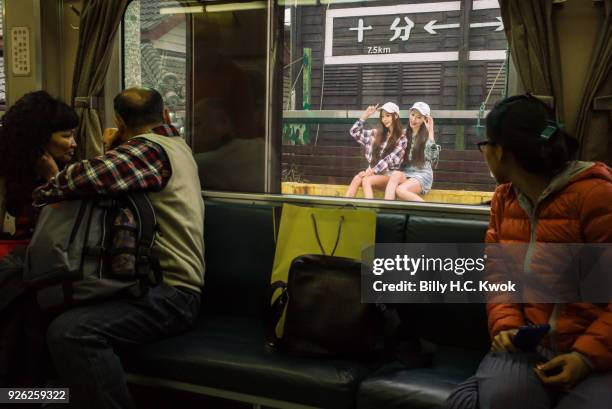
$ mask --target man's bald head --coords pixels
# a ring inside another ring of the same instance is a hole
[[[147,88],[130,88],[123,91],[114,98],[114,108],[115,112],[121,119],[128,129],[137,129],[149,125],[159,124],[164,122],[164,105],[162,97],[156,90]]]

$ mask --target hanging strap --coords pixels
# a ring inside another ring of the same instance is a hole
[[[280,340],[276,337],[276,327],[281,319],[287,305],[288,299],[287,283],[280,281],[275,281],[270,286],[268,294],[268,299],[272,299],[276,291],[280,289],[280,294],[273,302],[265,315],[266,337],[267,338],[266,343],[268,347],[275,348]]]
[[[327,255],[322,245],[319,234],[316,220],[315,215],[311,213],[311,217],[316,238],[319,246],[321,250],[322,254]],[[342,226],[344,222],[344,216],[340,216],[336,240],[333,249],[329,255],[332,256],[334,255],[336,250],[339,243],[340,238],[342,229]]]
[[[272,207],[272,218],[273,236],[273,240],[276,247],[277,244],[278,237],[280,230],[280,223],[282,212],[282,207]]]
[[[484,102],[483,105],[486,106],[494,88],[498,80],[500,75],[506,64],[505,60],[504,63],[502,63],[499,70],[498,71],[493,83],[489,89],[488,93]]]
[[[477,120],[476,129],[478,138],[480,136],[480,129],[485,127],[481,124],[481,120],[484,116],[484,112],[489,99],[502,71],[507,64],[508,59],[509,51],[507,53],[506,60],[502,63],[492,84],[488,91],[487,95],[485,99],[481,104],[478,115]]]

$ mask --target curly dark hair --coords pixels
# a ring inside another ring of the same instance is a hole
[[[46,91],[36,91],[25,95],[17,101],[5,114],[2,118],[0,132],[0,175],[5,177],[7,211],[13,215],[17,215],[23,207],[31,204],[31,194],[37,183],[38,176],[36,172],[36,164],[45,151],[47,145],[51,138],[52,133],[76,128],[78,124],[78,118],[74,109],[62,102],[53,98]]]

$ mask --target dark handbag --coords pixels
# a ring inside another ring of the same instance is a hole
[[[374,351],[377,337],[381,328],[381,321],[375,305],[361,303],[361,264],[358,260],[333,256],[341,234],[343,218],[340,219],[336,243],[330,255],[326,255],[320,240],[314,215],[312,219],[317,240],[323,255],[310,254],[296,257],[291,264],[288,275],[288,283],[278,281],[272,284],[272,290],[281,289],[282,293],[275,301],[272,307],[273,315],[272,343],[280,349],[301,355],[312,356],[351,356],[368,354]],[[286,306],[286,311],[283,335],[279,339],[275,334],[274,330]]]

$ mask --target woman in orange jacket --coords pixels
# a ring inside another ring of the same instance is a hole
[[[537,261],[535,245],[542,243],[612,243],[612,170],[603,163],[583,162],[572,160],[577,150],[577,142],[563,131],[557,123],[549,120],[547,106],[530,94],[507,98],[495,106],[487,117],[487,140],[478,144],[493,175],[499,184],[492,201],[490,222],[486,237],[487,244],[523,243],[527,249],[522,265],[527,272]],[[476,374],[452,393],[446,403],[445,408],[511,409],[551,408],[560,409],[612,409],[612,303],[571,302],[562,304],[528,303],[521,304],[491,303],[487,305],[489,330],[492,341],[491,351],[483,360]],[[530,324],[549,324],[551,329],[533,351],[522,351],[512,343],[518,328]]]

